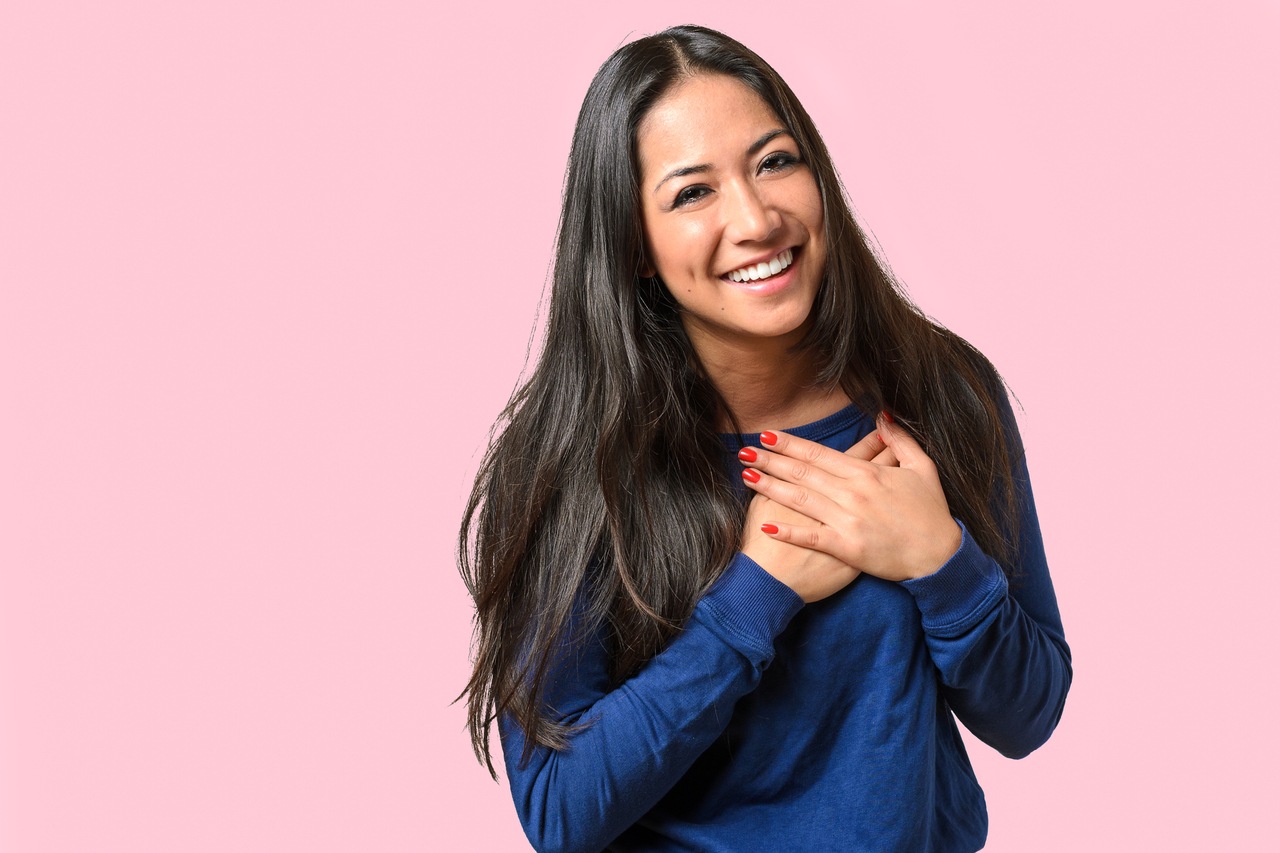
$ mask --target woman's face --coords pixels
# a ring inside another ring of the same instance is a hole
[[[811,170],[800,161],[797,143],[761,98],[743,83],[724,75],[700,75],[678,85],[657,102],[639,125],[637,136],[647,276],[655,270],[682,308],[683,325],[701,355],[797,341],[804,334],[825,267],[826,251],[820,193]]]

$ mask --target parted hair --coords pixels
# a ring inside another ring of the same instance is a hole
[[[704,27],[680,26],[626,44],[609,57],[593,79],[578,116],[567,167],[544,342],[534,367],[499,417],[465,510],[459,538],[459,567],[476,606],[473,671],[465,690],[471,738],[478,758],[494,773],[489,741],[493,723],[502,717],[523,731],[523,762],[536,745],[564,749],[573,723],[553,718],[544,701],[549,672],[560,658],[593,636],[608,644],[614,681],[620,684],[663,648],[738,550],[746,508],[726,477],[718,425],[735,419],[705,372],[683,329],[678,305],[658,278],[645,277],[636,130],[655,102],[691,75],[724,74],[754,89],[792,135],[820,190],[828,255],[809,330],[799,346],[815,363],[814,388],[842,388],[865,412],[889,411],[935,461],[950,508],[982,548],[1009,569],[1016,538],[1015,442],[1002,381],[990,363],[966,341],[932,321],[908,300],[857,224],[822,138],[792,90],[764,60],[732,38]]]

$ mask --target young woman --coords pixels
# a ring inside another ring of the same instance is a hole
[[[537,850],[761,850],[974,851],[986,840],[986,808],[952,715],[1006,756],[1026,756],[1054,731],[1072,677],[1013,415],[997,373],[971,345],[929,321],[903,297],[854,222],[829,155],[797,97],[762,59],[722,33],[679,26],[623,46],[598,71],[581,109],[569,161],[546,341],[532,377],[514,396],[479,473],[462,528],[461,567],[477,607],[477,652],[468,694],[472,742],[492,771],[488,735],[497,721],[516,807]]]

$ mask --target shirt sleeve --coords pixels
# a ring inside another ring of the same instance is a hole
[[[652,808],[728,725],[735,702],[755,688],[774,655],[774,641],[803,605],[801,598],[744,555],[738,554],[699,603],[685,628],[635,675],[617,687],[610,685],[608,649],[602,637],[595,637],[563,658],[550,673],[546,699],[555,720],[585,726],[571,733],[567,749],[557,751],[536,745],[527,764],[520,763],[525,744],[522,728],[506,717],[499,721],[504,756],[517,812],[531,844],[539,851],[599,851]]]
[[[960,721],[980,739],[1011,758],[1023,758],[1046,741],[1058,723],[1072,679],[1071,658],[1050,576],[1026,465],[1020,461],[1014,472],[1018,495],[1019,536],[1011,582],[999,564],[980,549],[962,523],[963,541],[956,553],[934,574],[904,582],[921,612],[928,650],[938,671],[946,699]],[[1006,423],[1017,439],[1012,412],[1008,410]]]

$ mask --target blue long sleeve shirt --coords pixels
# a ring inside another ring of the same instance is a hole
[[[610,683],[608,645],[598,638],[563,660],[551,674],[546,700],[559,720],[591,724],[572,735],[567,750],[536,749],[522,767],[523,732],[507,719],[499,724],[516,811],[532,844],[538,851],[708,851],[787,850],[955,853],[980,850],[988,832],[985,803],[954,720],[1009,757],[1023,757],[1044,742],[1057,724],[1071,680],[1071,667],[1025,467],[1020,465],[1020,538],[1012,590],[1000,565],[981,551],[965,529],[960,549],[935,573],[899,584],[864,575],[831,597],[809,605],[747,557],[739,553],[697,605],[684,629],[638,673],[617,687]],[[788,432],[843,451],[874,429],[874,420],[852,406],[829,417]],[[743,444],[758,444],[758,435],[725,436],[726,470],[737,471],[734,453]]]

